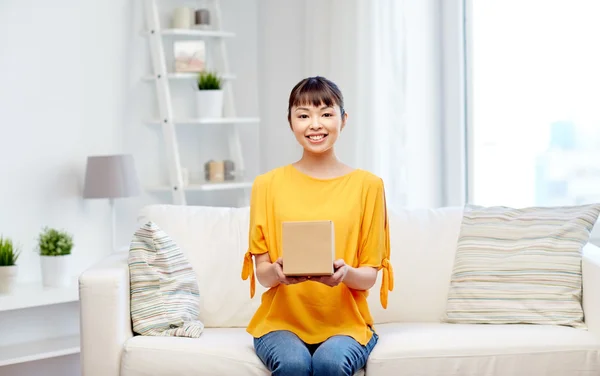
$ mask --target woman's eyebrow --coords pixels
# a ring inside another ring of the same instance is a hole
[[[309,111],[309,108],[305,107],[297,107],[295,111]],[[333,106],[327,106],[325,105],[321,107],[320,110],[329,109],[329,108],[333,108]]]

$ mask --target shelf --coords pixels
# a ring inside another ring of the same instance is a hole
[[[199,184],[191,184],[182,188],[185,191],[212,191],[223,190],[244,189],[251,188],[253,183],[254,182],[226,181],[224,182],[207,183]],[[172,191],[172,187],[168,186],[162,186],[158,187],[153,187],[147,188],[151,191],[162,192]]]
[[[234,37],[236,33],[214,30],[187,29],[164,29],[159,32],[164,36],[169,36],[192,37]]]
[[[12,292],[7,295],[0,294],[0,311],[4,311],[28,308],[40,306],[78,301],[79,299],[78,281],[75,277],[70,286],[65,288],[54,288],[44,287],[41,282],[18,284]]]
[[[198,77],[198,73],[186,72],[181,72],[177,73],[167,73],[167,79],[172,80],[194,80]],[[232,80],[237,77],[233,74],[221,74],[220,77],[224,80]],[[156,80],[156,76],[151,74],[143,76],[143,79],[147,81],[152,81]]]
[[[23,343],[19,344],[6,345],[0,347],[0,366],[4,366],[9,365],[50,358],[80,353],[80,339],[78,335],[68,336]]]
[[[188,118],[174,119],[174,124],[189,124],[198,125],[221,124],[246,124],[257,123],[261,120],[258,118],[251,118],[237,117],[235,118],[207,118],[203,119],[199,118]],[[162,121],[154,119],[147,122],[154,124],[162,124]]]

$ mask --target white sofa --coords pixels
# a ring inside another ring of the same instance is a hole
[[[444,310],[462,212],[461,208],[441,208],[428,210],[408,210],[390,215],[392,253],[391,259],[395,272],[395,290],[390,292],[388,310],[381,309],[378,292],[381,275],[369,298],[380,339],[366,366],[366,375],[409,376],[585,376],[600,375],[600,249],[589,244],[584,248],[583,271],[584,311],[589,330],[533,325],[461,325],[440,323]],[[151,219],[175,239],[189,258],[199,278],[199,286],[202,297],[201,318],[207,327],[199,339],[135,336],[131,330],[127,253],[115,254],[84,272],[80,278],[82,367],[84,376],[138,376],[265,375],[269,374],[255,354],[251,338],[243,328],[257,307],[264,289],[257,282],[257,293],[252,300],[249,296],[249,281],[241,281],[241,268],[247,245],[248,209],[159,205],[143,208],[139,219],[141,223]]]

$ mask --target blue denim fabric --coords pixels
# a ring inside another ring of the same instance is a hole
[[[298,337],[290,331],[275,331],[254,339],[254,345],[257,355],[274,376],[351,376],[357,371],[364,367],[371,352],[378,340],[378,336],[375,332],[370,340],[364,347],[350,336],[333,336],[322,343],[313,345],[305,343]]]

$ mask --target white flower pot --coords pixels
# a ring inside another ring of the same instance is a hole
[[[11,292],[16,282],[18,271],[18,266],[15,265],[11,266],[0,266],[0,294],[7,294]]]
[[[223,115],[223,90],[196,90],[196,113],[198,118],[221,118]]]
[[[71,282],[70,267],[71,255],[64,255],[60,256],[40,256],[41,260],[41,264],[43,285],[47,287],[68,287]]]

